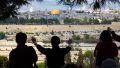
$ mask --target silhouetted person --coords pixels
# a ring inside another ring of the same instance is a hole
[[[29,46],[29,47],[26,45],[25,45],[27,38],[26,34],[21,32],[17,34],[16,37],[17,47],[10,52],[9,57],[9,68],[30,68],[37,67],[36,64],[37,58],[38,60],[35,50],[32,48],[34,47]]]
[[[112,37],[108,30],[104,30],[101,34],[100,37],[100,41],[98,42],[94,52],[94,55],[96,59],[96,66],[101,66],[102,62],[108,58],[115,59],[113,58],[118,56],[118,52],[117,45],[113,42]]]
[[[32,40],[34,44],[40,52],[44,54],[45,56],[46,54],[47,63],[47,67],[50,68],[62,68],[63,67],[65,63],[64,62],[64,58],[67,53],[72,49],[70,48],[72,47],[68,46],[65,48],[60,48],[59,46],[60,42],[60,38],[56,36],[53,36],[51,39],[52,48],[45,48],[38,44],[37,43],[35,38],[33,36]],[[70,44],[72,43],[70,42],[69,42]]]

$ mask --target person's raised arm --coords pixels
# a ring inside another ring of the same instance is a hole
[[[120,42],[120,35],[117,35],[113,30],[111,33],[113,37],[114,40]]]
[[[109,27],[106,29],[111,33],[114,40],[120,42],[120,35],[118,35]]]
[[[36,38],[34,37],[32,37],[32,41],[33,43],[41,53],[46,54],[46,49],[40,45],[38,44],[37,43]]]
[[[66,53],[67,53],[71,50],[72,44],[71,46],[72,40],[70,39],[67,41],[68,45],[66,48]]]
[[[68,43],[68,47],[72,47],[71,42],[72,44],[72,39],[70,39],[66,42]]]

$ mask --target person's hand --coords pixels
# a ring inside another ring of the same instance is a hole
[[[37,44],[36,39],[35,37],[31,37],[33,38],[31,39],[33,43],[33,44]]]
[[[71,45],[72,41],[72,39],[70,39],[66,42],[70,45]]]

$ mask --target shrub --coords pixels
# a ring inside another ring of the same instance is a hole
[[[9,66],[6,66],[8,61],[8,58],[4,56],[0,56],[0,67],[4,67],[2,66],[7,67]]]
[[[38,68],[45,68],[45,63],[37,63]]]

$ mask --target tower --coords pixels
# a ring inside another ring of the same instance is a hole
[[[28,19],[31,19],[31,12],[33,12],[33,7],[30,7],[28,14]]]

